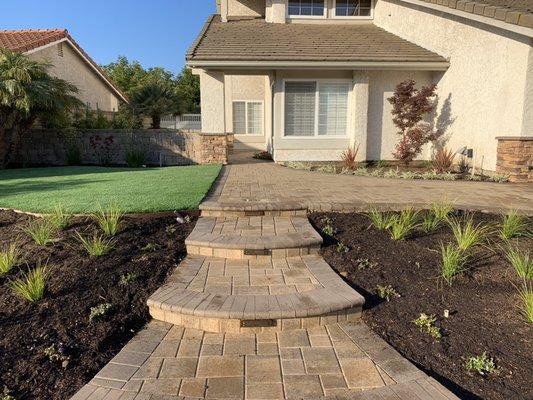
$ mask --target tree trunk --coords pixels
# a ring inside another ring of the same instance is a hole
[[[161,116],[159,115],[152,115],[152,129],[161,129]]]

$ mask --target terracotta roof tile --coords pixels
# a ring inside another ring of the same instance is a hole
[[[447,62],[443,57],[371,24],[279,24],[267,23],[262,19],[221,22],[220,16],[213,16],[208,22],[187,56],[188,61],[338,61],[342,62],[369,61],[385,62],[389,61],[422,62]]]
[[[127,98],[118,87],[105,73],[99,66],[79,45],[70,35],[66,29],[37,29],[35,30],[0,30],[0,48],[6,48],[13,51],[25,53],[38,48],[63,39],[68,39],[76,49],[80,52],[90,65],[96,69],[103,77],[103,80],[126,102]]]

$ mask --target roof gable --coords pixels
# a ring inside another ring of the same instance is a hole
[[[69,43],[71,46],[94,72],[107,84],[116,95],[124,101],[128,102],[127,97],[99,66],[81,47],[71,36],[66,29],[39,29],[37,30],[6,30],[0,31],[0,48],[6,48],[16,52],[26,53],[37,51],[41,48],[54,43],[62,41]]]

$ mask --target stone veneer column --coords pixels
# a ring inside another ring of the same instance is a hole
[[[201,71],[200,76],[201,104],[202,133],[215,134],[225,134],[225,102],[224,73],[217,71]]]
[[[350,145],[356,148],[359,144],[358,160],[363,161],[367,159],[368,118],[369,100],[369,77],[367,72],[363,71],[353,71],[353,102],[351,110],[352,114],[351,118],[353,125],[352,129],[353,133],[350,140]]]
[[[533,182],[533,135],[526,137],[497,137],[498,142],[497,155],[497,165],[496,169],[498,173],[509,175],[511,182]]]

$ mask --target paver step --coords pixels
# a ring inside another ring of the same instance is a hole
[[[322,238],[313,228],[306,217],[293,216],[289,217],[252,216],[248,217],[203,217],[199,219],[193,231],[185,241],[189,254],[235,259],[266,258],[280,258],[317,253],[322,243]]]
[[[359,317],[365,299],[345,283],[320,256],[311,255],[284,259],[256,260],[233,260],[189,255],[175,271],[167,283],[151,296],[147,303],[154,318],[181,326],[213,332],[253,332],[289,330],[355,320]]]
[[[215,200],[208,200],[203,202],[199,207],[202,212],[202,216],[209,217],[223,217],[270,216],[305,216],[307,212],[307,207],[304,203],[287,199],[288,200],[278,199],[274,200],[270,199],[255,199],[252,201],[247,201],[240,198],[233,199],[229,198],[223,201]]]

